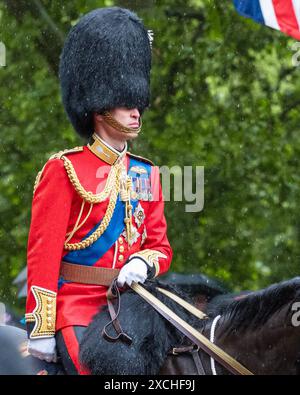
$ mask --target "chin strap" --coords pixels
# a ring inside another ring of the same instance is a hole
[[[119,122],[112,116],[110,112],[106,111],[102,114],[107,124],[108,124],[117,130],[124,133],[140,133],[142,126],[142,118],[140,118],[140,125],[138,128],[134,128],[126,127]]]

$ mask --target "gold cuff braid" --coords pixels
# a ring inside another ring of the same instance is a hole
[[[32,286],[31,291],[33,294],[36,302],[36,306],[32,313],[25,314],[26,323],[33,322],[35,323],[34,327],[30,334],[30,338],[42,338],[51,337],[55,335],[56,312],[56,293],[52,291],[36,286]]]
[[[160,268],[159,265],[159,258],[167,258],[167,256],[159,251],[151,249],[146,249],[135,253],[130,256],[130,259],[137,257],[141,258],[147,262],[150,267],[154,266],[155,270],[155,274],[154,277],[156,277],[159,273]]]

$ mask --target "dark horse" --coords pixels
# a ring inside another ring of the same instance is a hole
[[[300,301],[300,276],[296,278],[273,285],[263,290],[248,293],[238,297],[234,295],[220,295],[214,298],[207,304],[206,309],[209,319],[201,320],[193,316],[167,297],[156,290],[156,284],[147,284],[148,289],[182,318],[210,339],[213,322],[216,324],[213,342],[242,364],[254,374],[265,375],[291,374],[296,375],[300,373],[300,328],[297,323],[297,305]],[[121,297],[121,307],[119,320],[123,329],[133,340],[131,346],[121,342],[111,343],[107,342],[101,335],[102,328],[108,323],[110,319],[106,308],[99,314],[95,316],[93,321],[84,334],[81,344],[80,360],[95,374],[197,374],[193,359],[185,354],[169,356],[169,352],[175,347],[190,345],[188,340],[164,318],[132,291],[127,291]],[[199,351],[205,374],[229,374],[229,372],[217,363],[214,364],[206,353]],[[177,291],[173,287],[165,286],[169,290]],[[187,295],[181,295],[185,300]]]
[[[20,324],[20,318],[16,317],[10,310],[4,317],[5,318],[2,326],[2,320],[0,320],[0,375],[9,374],[13,375],[22,374],[36,375],[37,374],[61,375],[65,374],[64,369],[61,363],[48,363],[33,357],[26,352],[27,346],[27,333],[23,328],[25,326]],[[191,295],[196,304],[201,304],[209,300],[213,297],[229,291],[220,282],[201,274],[182,274],[170,272],[161,277],[162,284],[175,284],[178,289],[185,294]],[[14,284],[18,284],[21,291],[18,295],[20,298],[26,296],[26,270],[23,270],[14,282]]]
[[[207,337],[211,337],[212,325],[216,324],[213,342],[255,374],[300,374],[300,343],[297,308],[300,301],[300,276],[271,286],[263,290],[247,293],[240,296],[230,294],[218,295],[207,302],[206,310],[209,319],[201,320],[195,317],[157,290],[156,285],[168,289],[178,294],[186,300],[193,302],[191,298],[174,287],[157,282],[148,282],[146,288],[187,322]],[[101,334],[102,329],[111,320],[106,307],[97,314],[83,336],[80,347],[80,359],[90,369],[92,374],[110,374],[114,375],[135,374],[197,374],[193,358],[187,353],[176,355],[170,355],[171,349],[191,345],[190,341],[161,316],[137,294],[130,290],[121,294],[121,306],[119,320],[123,329],[133,340],[131,346],[120,341],[113,343],[106,341]],[[229,374],[229,372],[217,363],[214,364],[206,353],[198,351],[206,374]],[[116,335],[111,325],[109,331],[111,335]]]

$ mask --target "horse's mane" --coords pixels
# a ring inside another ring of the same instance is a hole
[[[207,314],[212,317],[216,317],[218,315],[222,315],[222,327],[224,331],[232,331],[250,329],[254,329],[262,326],[276,313],[286,306],[289,307],[295,302],[300,300],[300,276],[295,278],[272,285],[265,289],[248,293],[244,293],[243,297],[239,298],[236,294],[215,296],[207,306]],[[286,312],[286,318],[293,313],[291,307]],[[291,319],[286,319],[286,325],[292,325]]]

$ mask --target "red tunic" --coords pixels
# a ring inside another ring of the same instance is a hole
[[[56,305],[56,331],[64,327],[72,325],[88,325],[100,306],[106,304],[106,295],[107,287],[71,282],[59,283],[60,264],[63,258],[69,251],[64,249],[66,235],[73,230],[83,202],[82,198],[75,189],[68,176],[62,159],[56,158],[49,160],[43,169],[41,177],[34,194],[32,205],[32,215],[28,243],[27,263],[28,267],[28,294],[26,308],[26,315],[33,313],[39,303],[44,303],[37,300],[32,291],[32,286],[38,287],[57,294],[57,298],[53,300]],[[132,220],[139,233],[137,240],[130,247],[124,235],[120,235],[116,243],[105,252],[103,256],[97,260],[94,266],[112,268],[121,268],[132,254],[147,249],[158,251],[165,256],[158,258],[159,274],[166,272],[170,265],[172,257],[172,251],[167,238],[167,227],[164,215],[164,204],[158,175],[154,177],[154,182],[158,183],[159,197],[156,201],[149,201],[139,200],[144,212],[144,217],[142,223],[137,224],[134,216]],[[67,158],[71,161],[80,183],[86,191],[90,191],[94,194],[101,192],[107,178],[101,179],[101,174],[108,165],[91,151],[88,146],[84,146],[81,152],[66,153]],[[86,221],[75,233],[69,242],[74,243],[81,241],[88,233],[103,217],[106,211],[109,199],[94,205]],[[90,203],[85,203],[81,218],[84,219],[90,210]],[[128,170],[130,154],[126,153],[125,162]],[[54,334],[40,334],[36,331],[38,337],[48,337]],[[51,311],[51,296],[48,307]],[[42,310],[41,314],[46,320],[46,316]],[[43,311],[46,306],[40,306]],[[34,322],[34,318],[28,321]]]

